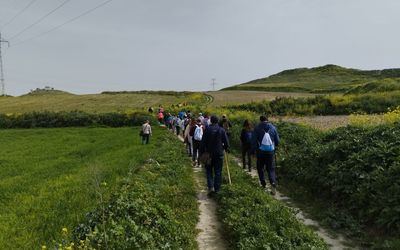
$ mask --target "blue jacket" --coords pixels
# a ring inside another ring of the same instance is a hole
[[[276,127],[269,122],[261,122],[255,127],[254,132],[252,138],[252,152],[258,152],[258,149],[261,143],[264,136],[265,132],[268,132],[276,148],[279,144],[280,139]]]
[[[202,153],[206,152],[210,153],[212,157],[219,157],[224,155],[224,150],[227,150],[229,147],[229,141],[226,133],[224,129],[218,126],[218,124],[214,124],[207,127],[202,138],[201,144],[200,147],[200,153]]]

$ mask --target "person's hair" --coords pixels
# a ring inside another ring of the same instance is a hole
[[[217,117],[213,115],[214,116],[211,116],[210,120],[212,124],[217,124],[219,120],[218,121],[218,117]]]
[[[251,129],[252,127],[252,126],[251,122],[247,119],[244,121],[243,128],[246,129]]]
[[[267,121],[268,120],[267,116],[263,115],[261,116],[260,117],[260,121],[263,122]]]
[[[201,119],[197,119],[196,121],[197,123],[201,123]]]

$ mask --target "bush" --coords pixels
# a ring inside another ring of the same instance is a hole
[[[266,113],[272,115],[346,115],[354,113],[361,113],[374,114],[386,112],[389,108],[393,109],[400,105],[400,90],[388,93],[372,93],[340,96],[336,95],[317,96],[312,98],[279,97],[272,101],[255,102],[246,104],[228,106],[224,108],[234,111],[240,110],[261,113]]]
[[[147,113],[143,112],[136,112],[127,114],[123,113],[114,113],[92,114],[79,111],[74,111],[72,112],[36,112],[20,114],[0,114],[0,129],[17,128],[37,128],[41,127],[45,128],[66,127],[104,126],[114,127],[131,126],[137,126],[142,124],[145,120],[149,120],[155,122],[155,118]]]
[[[281,168],[280,173],[287,181],[293,181],[311,191],[315,196],[331,202],[337,209],[348,212],[356,218],[364,225],[369,225],[384,231],[389,235],[399,235],[400,231],[400,131],[400,125],[386,125],[370,128],[354,127],[350,126],[323,133],[298,125],[282,123],[279,126],[282,142],[280,149]]]
[[[233,182],[231,186],[226,185],[218,196],[219,208],[219,213],[231,244],[234,249],[328,249],[325,243],[310,229],[297,220],[293,211],[281,203],[265,193],[253,179],[236,166],[231,169],[231,173]]]

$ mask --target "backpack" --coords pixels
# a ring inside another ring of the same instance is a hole
[[[272,152],[276,149],[275,148],[274,144],[269,133],[269,131],[266,132],[264,131],[265,132],[262,140],[260,144],[259,149],[263,152]]]
[[[189,134],[189,136],[193,137],[195,132],[196,126],[192,126],[194,127],[190,127]]]
[[[252,135],[253,135],[252,131],[246,131],[245,137],[245,141],[247,144],[251,144],[252,140]]]
[[[194,134],[194,140],[199,141],[201,141],[203,136],[203,130],[201,126],[196,126],[196,128]]]

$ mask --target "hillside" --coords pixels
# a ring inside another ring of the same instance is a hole
[[[245,83],[226,88],[225,90],[252,90],[267,91],[290,92],[328,93],[334,92],[339,93],[343,93],[371,82],[379,83],[381,81],[387,81],[388,79],[399,82],[400,76],[400,69],[368,70],[361,70],[341,67],[336,65],[324,65],[326,66],[311,68],[301,68],[286,70],[274,75],[268,77],[255,80]]]
[[[77,110],[81,111],[98,113],[123,111],[124,112],[134,109],[136,110],[141,109],[146,110],[150,107],[156,107],[162,105],[167,107],[173,105],[196,104],[209,102],[209,96],[202,93],[194,92],[158,92],[154,91],[142,92],[107,92],[100,94],[96,94],[76,95],[60,91],[49,91],[45,92],[36,92],[21,96],[15,97],[0,98],[0,113],[22,113],[36,111],[73,111]]]

